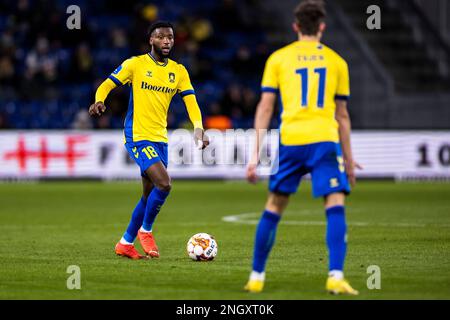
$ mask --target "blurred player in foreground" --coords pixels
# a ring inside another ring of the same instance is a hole
[[[171,181],[167,171],[168,160],[167,115],[172,97],[179,92],[186,106],[190,119],[194,126],[194,137],[198,148],[204,149],[209,143],[208,138],[204,133],[201,114],[189,76],[185,67],[168,58],[174,43],[174,33],[173,26],[167,22],[158,22],[151,25],[149,29],[149,43],[152,50],[146,54],[132,57],[126,60],[98,87],[95,97],[95,103],[90,106],[89,111],[90,116],[100,116],[106,109],[104,102],[110,91],[116,87],[126,84],[130,85],[130,96],[127,115],[125,119],[124,138],[125,146],[129,154],[140,167],[143,189],[143,195],[134,210],[127,230],[115,247],[116,254],[133,259],[139,259],[151,257],[159,258],[159,251],[154,239],[152,231],[154,221],[170,192],[171,188]],[[141,255],[136,249],[133,244],[137,235],[146,255]]]
[[[257,138],[254,156],[247,169],[247,179],[254,183],[257,178],[256,171],[263,131],[268,128],[278,94],[280,97],[281,118],[279,156],[279,170],[270,177],[269,186],[270,193],[256,231],[252,273],[244,290],[252,292],[261,292],[264,286],[266,261],[274,243],[278,223],[288,203],[289,195],[296,192],[303,175],[311,173],[314,197],[323,197],[327,220],[326,241],[329,252],[329,273],[325,288],[329,293],[354,295],[358,294],[344,278],[343,270],[346,251],[345,195],[350,193],[349,179],[351,184],[355,184],[355,168],[360,166],[353,159],[350,141],[351,124],[347,108],[347,101],[350,95],[348,67],[346,62],[334,51],[319,42],[325,29],[325,10],[323,2],[307,0],[301,3],[295,10],[296,22],[292,25],[298,36],[298,40],[274,52],[267,60],[262,81],[262,95],[256,111],[255,122]]]

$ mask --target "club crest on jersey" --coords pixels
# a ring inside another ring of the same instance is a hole
[[[174,83],[175,81],[175,74],[172,72],[171,72],[168,74],[169,78],[169,82]]]

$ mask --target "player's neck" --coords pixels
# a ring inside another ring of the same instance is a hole
[[[165,62],[166,58],[159,55],[152,49],[150,53],[150,54],[153,58],[156,61],[161,62]]]
[[[320,35],[313,36],[307,35],[303,35],[299,33],[298,36],[298,41],[307,42],[320,42],[321,37],[320,36]]]

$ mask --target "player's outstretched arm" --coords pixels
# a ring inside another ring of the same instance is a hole
[[[202,122],[202,118],[201,111],[198,105],[196,98],[194,94],[190,94],[183,97],[184,102],[190,119],[194,127],[194,139],[196,144],[199,149],[205,149],[209,144],[209,138],[204,132]]]
[[[91,104],[89,108],[89,115],[92,116],[99,116],[106,111],[106,106],[103,104],[111,90],[113,90],[116,86],[116,85],[112,80],[108,78],[103,82],[102,83],[98,88],[95,95],[95,103]]]
[[[255,146],[253,154],[251,159],[247,167],[247,171],[246,175],[249,182],[254,183],[257,181],[257,177],[256,170],[259,159],[260,147],[264,138],[270,122],[273,113],[275,102],[277,97],[276,93],[268,92],[263,92],[260,100],[257,106],[255,117],[254,127],[256,132],[255,142]]]
[[[340,142],[342,147],[346,172],[350,182],[353,187],[356,183],[355,172],[355,168],[362,169],[360,165],[354,161],[351,146],[351,122],[349,114],[347,108],[347,102],[344,100],[336,100],[336,119],[339,125],[339,132]]]

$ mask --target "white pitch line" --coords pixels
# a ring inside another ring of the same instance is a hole
[[[428,227],[443,227],[445,228],[450,227],[450,224],[437,224],[415,223],[380,223],[358,222],[352,221],[347,223],[349,226],[368,227],[366,226],[389,227],[404,227],[408,228],[415,227],[421,228]],[[232,223],[245,224],[250,225],[254,225],[258,224],[261,213],[252,212],[234,215],[230,215],[222,217],[222,221]],[[306,221],[286,220],[281,220],[280,223],[287,225],[315,226],[325,226],[327,222],[323,221],[312,221],[304,220]],[[253,219],[247,219],[252,217]],[[254,219],[255,217],[258,219]]]

